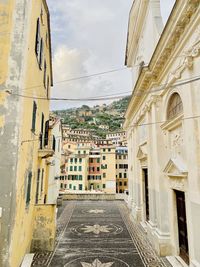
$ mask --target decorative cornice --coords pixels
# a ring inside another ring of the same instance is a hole
[[[128,122],[127,118],[134,113],[136,113],[138,105],[142,100],[142,92],[140,97],[140,91],[146,91],[150,89],[150,84],[156,82],[157,78],[162,72],[164,68],[172,57],[171,55],[177,46],[179,41],[185,30],[192,18],[196,13],[200,6],[199,0],[188,0],[183,5],[182,1],[177,1],[177,3],[164,30],[156,48],[153,55],[148,68],[142,70],[134,89],[132,97],[126,112],[125,116],[127,121],[125,123],[125,128]],[[200,28],[198,28],[196,32],[197,37],[195,41],[183,54],[183,58],[180,62],[178,66],[168,75],[167,79],[167,83],[169,83],[166,88],[173,84],[176,80],[180,78],[184,70],[192,67],[194,58],[200,55]]]

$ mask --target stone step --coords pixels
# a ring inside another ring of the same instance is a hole
[[[165,258],[167,258],[167,259],[173,267],[188,267],[188,265],[183,261],[181,257],[177,256],[169,256]]]
[[[21,267],[31,267],[32,262],[33,260],[34,254],[32,253],[28,254],[26,254],[21,265]]]

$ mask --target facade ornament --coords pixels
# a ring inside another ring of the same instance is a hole
[[[180,79],[184,70],[188,68],[189,69],[191,69],[193,65],[194,58],[199,56],[200,52],[200,27],[199,27],[196,32],[195,35],[196,35],[195,40],[191,47],[189,48],[184,52],[183,53],[183,60],[182,58],[177,68],[169,74],[169,75],[166,82],[168,87],[172,84],[178,79]]]

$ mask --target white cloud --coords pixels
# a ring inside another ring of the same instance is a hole
[[[88,79],[79,80],[68,83],[57,83],[55,82],[75,77],[87,75],[104,71],[124,67],[125,52],[129,13],[133,0],[58,0],[55,5],[55,0],[47,0],[50,9],[51,17],[51,24],[54,61],[53,67],[55,84],[53,90],[53,96],[75,98],[88,97],[131,91],[131,76],[128,70],[95,77]],[[161,0],[161,10],[165,22],[169,14],[175,0]],[[65,108],[82,104],[84,103],[60,102],[52,102],[52,109]]]

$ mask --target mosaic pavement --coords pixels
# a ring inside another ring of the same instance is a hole
[[[158,257],[147,240],[142,230],[137,224],[133,224],[130,220],[129,212],[124,202],[118,201],[82,201],[78,202],[69,202],[64,208],[58,220],[58,226],[56,242],[56,250],[52,253],[39,253],[35,255],[32,267],[91,267],[168,267],[167,263],[163,259]]]

